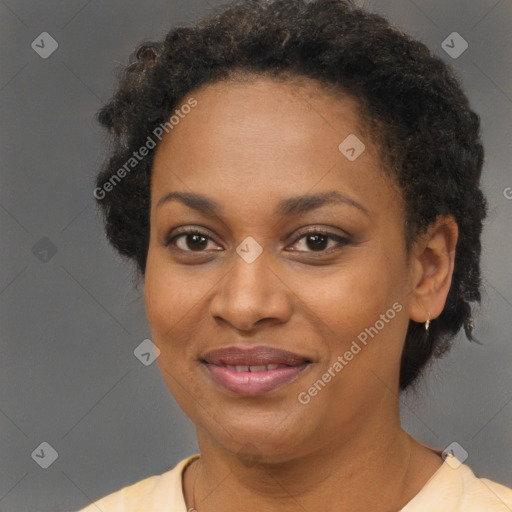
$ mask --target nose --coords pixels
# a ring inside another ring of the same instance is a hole
[[[279,276],[277,271],[272,267],[265,251],[256,260],[249,263],[236,253],[233,266],[219,283],[218,289],[211,302],[210,311],[211,315],[218,321],[227,323],[239,331],[250,331],[255,329],[257,324],[279,324],[287,322],[292,314],[291,291]]]

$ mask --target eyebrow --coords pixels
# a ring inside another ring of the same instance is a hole
[[[321,193],[304,195],[287,198],[279,202],[275,210],[275,215],[288,216],[303,214],[329,204],[345,204],[356,208],[363,212],[365,215],[369,216],[369,211],[362,205],[356,201],[334,190]],[[174,191],[167,194],[160,198],[156,206],[157,209],[164,204],[173,201],[178,201],[191,208],[209,216],[221,216],[223,209],[213,199],[201,194],[189,192]]]

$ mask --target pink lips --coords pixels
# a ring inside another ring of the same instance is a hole
[[[203,356],[202,360],[214,380],[226,389],[238,395],[253,396],[260,395],[271,391],[293,380],[306,368],[310,361],[294,353],[266,346],[258,346],[250,348],[230,347],[212,351]]]

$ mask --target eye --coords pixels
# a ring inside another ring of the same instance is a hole
[[[327,254],[344,246],[350,242],[349,238],[315,228],[308,231],[297,238],[293,245],[298,245],[302,241],[306,249],[294,250],[297,252],[311,252]],[[214,243],[212,238],[206,233],[198,229],[182,228],[178,233],[167,238],[165,245],[170,246],[172,245],[182,252],[194,252],[198,253],[206,251],[210,242]],[[329,242],[336,242],[330,246]],[[212,250],[223,250],[220,248]]]
[[[165,245],[168,246],[173,245],[183,252],[203,252],[208,246],[209,241],[213,242],[210,236],[203,232],[196,229],[182,229],[179,234],[175,234],[167,239]]]
[[[329,232],[317,229],[313,229],[301,235],[292,245],[296,245],[303,239],[303,247],[305,246],[307,250],[300,250],[297,252],[314,252],[326,254],[338,249],[343,246],[347,245],[350,241],[348,238]],[[330,241],[337,242],[329,247]]]

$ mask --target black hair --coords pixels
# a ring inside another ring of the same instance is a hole
[[[428,333],[420,323],[410,320],[401,360],[400,389],[404,390],[415,380],[431,357],[439,357],[449,349],[455,335],[463,327],[468,338],[472,340],[471,302],[480,302],[480,237],[488,206],[479,184],[485,154],[480,137],[480,118],[473,110],[453,70],[422,43],[394,27],[383,17],[358,7],[351,0],[245,0],[231,3],[193,25],[174,28],[160,41],[144,43],[137,48],[120,77],[119,85],[112,99],[99,112],[99,121],[112,137],[110,152],[96,180],[96,197],[104,219],[107,237],[118,252],[134,261],[140,275],[144,276],[149,240],[150,185],[154,151],[127,171],[126,163],[158,127],[167,122],[180,102],[200,86],[229,78],[238,72],[276,77],[309,78],[351,95],[359,101],[361,119],[377,144],[384,169],[400,187],[404,199],[406,219],[404,230],[407,247],[441,215],[453,215],[459,230],[452,284],[441,316],[431,321]],[[111,179],[124,167],[123,179]]]

